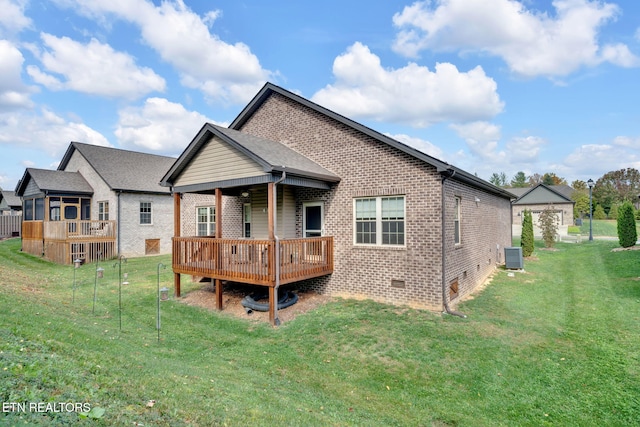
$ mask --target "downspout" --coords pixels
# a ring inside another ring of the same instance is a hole
[[[117,189],[117,222],[116,226],[117,232],[117,253],[119,257],[121,254],[121,220],[121,200],[120,202],[121,191]]]
[[[274,184],[274,207],[273,214],[275,249],[275,273],[274,304],[274,323],[277,327],[280,323],[278,315],[278,300],[279,302],[278,292],[280,284],[280,274],[281,270],[280,261],[280,240],[277,231],[277,203],[278,199],[277,194],[277,185],[283,182],[286,178],[286,172],[283,167],[282,175]]]
[[[441,257],[442,267],[441,265],[442,273],[442,297],[444,313],[464,318],[468,317],[464,314],[450,309],[447,301],[446,288],[447,288],[446,281],[446,252],[445,248],[446,242],[445,236],[446,214],[445,181],[455,175],[455,170],[451,169],[441,172],[441,212],[442,216],[441,223]]]

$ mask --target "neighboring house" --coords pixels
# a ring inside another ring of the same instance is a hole
[[[20,236],[22,215],[21,214],[22,205],[19,197],[16,197],[14,191],[5,191],[0,188],[0,238],[12,237],[16,237]]]
[[[22,210],[22,203],[19,197],[16,196],[14,191],[5,191],[0,188],[0,215],[11,216],[20,215]]]
[[[541,236],[541,232],[538,221],[540,213],[551,206],[557,216],[558,232],[560,236],[567,236],[568,226],[573,224],[573,212],[575,203],[571,198],[574,189],[566,185],[560,185],[548,186],[544,184],[539,184],[533,187],[521,188],[512,188],[508,190],[519,197],[512,204],[513,230],[513,236],[520,236],[522,231],[522,216],[525,209],[532,211],[532,217],[534,228],[534,236]]]
[[[449,310],[449,304],[470,293],[489,276],[502,261],[504,247],[511,246],[511,193],[268,82],[227,129],[206,123],[162,180],[174,193],[176,223],[173,253],[176,293],[180,296],[180,273],[214,278],[218,307],[222,308],[222,280],[267,286],[270,300],[269,317],[272,323],[278,324],[276,301],[279,286],[293,284],[331,295],[360,298],[420,308]],[[180,237],[181,202],[187,194],[215,194],[219,207],[223,196],[230,201],[215,216],[215,238]]]
[[[171,195],[168,189],[159,185],[162,176],[174,162],[174,158],[73,142],[69,146],[56,171],[28,168],[16,188],[16,194],[22,198],[24,215],[23,228],[23,250],[60,263],[69,263],[79,258],[88,262],[103,258],[110,258],[121,255],[128,256],[169,253],[171,249],[171,241],[173,225],[173,204]]]

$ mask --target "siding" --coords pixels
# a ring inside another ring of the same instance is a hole
[[[175,186],[189,185],[206,182],[263,175],[264,173],[261,167],[247,156],[233,149],[218,138],[214,137],[206,143],[186,169],[178,178],[175,183]]]
[[[296,201],[293,189],[289,186],[278,185],[277,190],[277,235],[281,238],[292,238],[301,236],[301,234],[296,232]],[[251,206],[252,224],[252,238],[263,239],[268,238],[268,217],[267,190],[266,186],[261,186],[252,191],[250,200]]]

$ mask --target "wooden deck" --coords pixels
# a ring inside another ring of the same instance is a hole
[[[279,284],[285,284],[333,273],[333,237],[320,237],[293,239],[273,240],[231,239],[221,239],[202,237],[173,237],[173,272],[177,273],[223,280],[274,287],[276,283],[276,245],[279,245]]]
[[[60,264],[71,264],[76,259],[81,259],[87,262],[113,258],[117,255],[116,240],[117,233],[115,221],[81,220],[66,220],[64,221],[23,221],[23,250],[34,255],[43,256],[47,259]]]

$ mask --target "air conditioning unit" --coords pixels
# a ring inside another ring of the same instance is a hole
[[[523,262],[522,247],[504,247],[505,255],[505,268],[510,269],[523,269]]]

